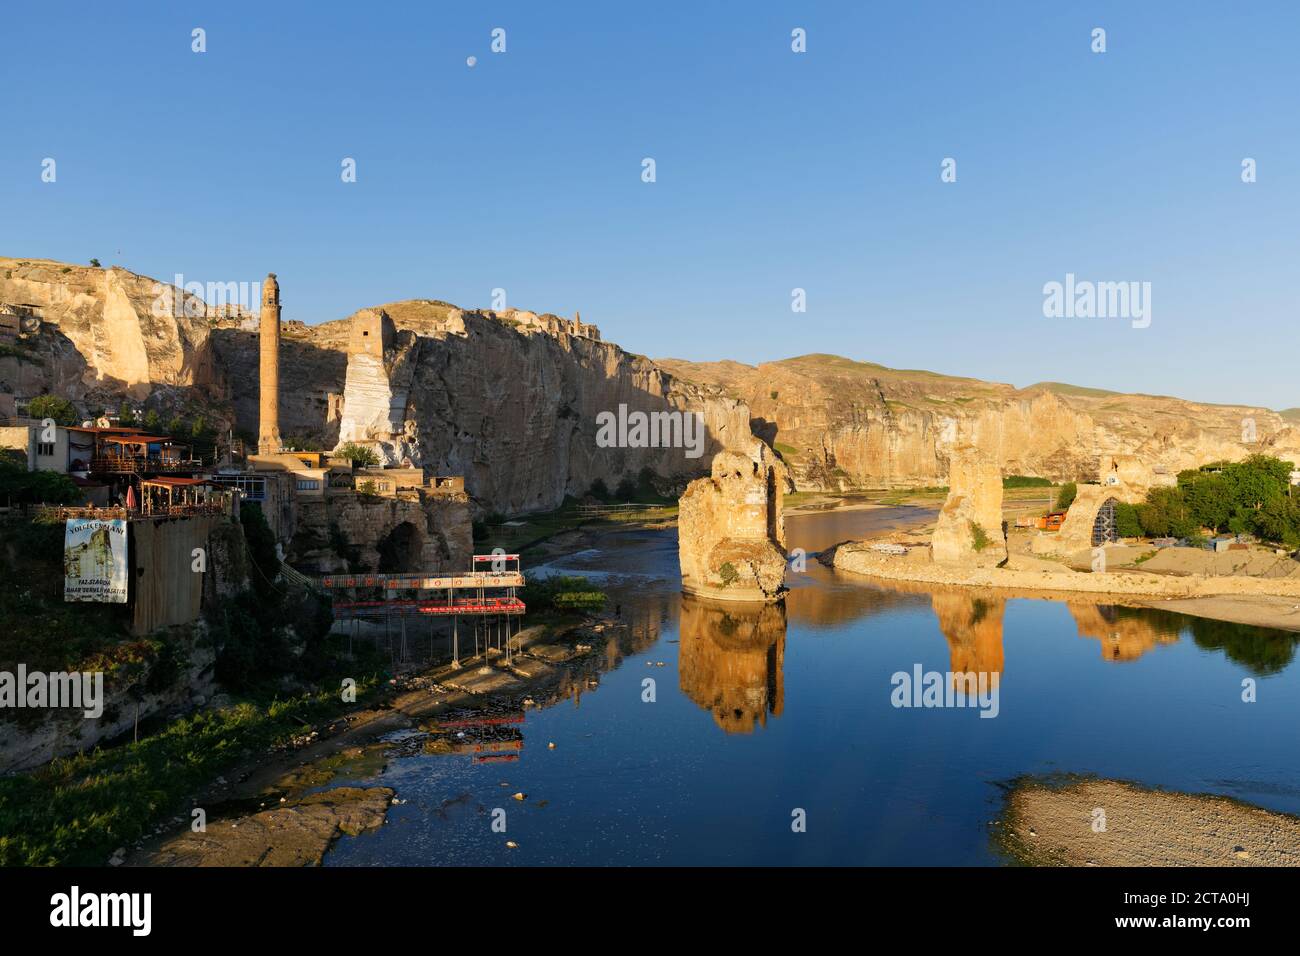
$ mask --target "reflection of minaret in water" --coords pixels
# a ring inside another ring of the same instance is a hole
[[[994,686],[992,675],[1000,675],[1004,668],[1003,625],[1005,598],[980,595],[965,589],[934,591],[931,596],[932,605],[940,628],[950,647],[950,669],[953,674],[972,673],[985,673],[990,675],[990,686]]]
[[[679,684],[684,693],[699,706],[710,711],[719,727],[729,733],[752,733],[755,723],[765,726],[768,713],[779,717],[783,710],[783,662],[787,615],[783,603],[769,604],[713,601],[683,593],[680,620]]]
[[[280,337],[280,297],[276,275],[271,273],[264,282],[259,323],[260,357],[259,382],[260,392],[258,454],[271,455],[281,452],[282,446],[278,422],[279,400],[279,381],[278,372]]]

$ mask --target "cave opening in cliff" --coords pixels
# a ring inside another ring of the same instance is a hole
[[[377,548],[379,559],[377,571],[381,573],[401,573],[421,570],[423,543],[419,530],[408,520],[397,525],[379,541]]]

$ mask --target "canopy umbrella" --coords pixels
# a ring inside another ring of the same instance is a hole
[[[131,511],[135,510],[137,506],[135,493],[133,485],[128,485],[126,496],[126,508]]]

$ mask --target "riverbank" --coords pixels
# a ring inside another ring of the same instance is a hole
[[[1300,866],[1300,819],[1219,796],[1177,793],[1148,789],[1122,781],[1098,779],[1053,780],[1023,779],[1012,783],[1002,816],[995,822],[995,841],[1014,861],[1030,866],[1155,866],[1178,867],[1223,866]]]
[[[901,555],[872,550],[872,541],[842,543],[822,553],[821,561],[835,569],[882,580],[1014,591],[1030,596],[1047,592],[1065,592],[1113,598],[1122,603],[1153,607],[1238,623],[1300,631],[1300,580],[1289,578],[1264,578],[1193,575],[1175,576],[1123,569],[1104,572],[1077,571],[1059,563],[1011,555],[1005,567],[952,565],[933,562],[925,549],[914,548]]]
[[[357,711],[325,728],[309,728],[289,750],[277,755],[253,757],[194,794],[193,806],[206,809],[208,833],[193,833],[188,817],[174,817],[169,825],[135,847],[126,861],[131,865],[299,865],[317,863],[340,832],[356,835],[383,825],[383,812],[376,817],[375,794],[352,787],[329,787],[363,764],[373,773],[381,772],[390,754],[401,750],[400,740],[411,735],[427,753],[478,753],[507,760],[514,742],[497,728],[522,720],[524,710],[576,699],[599,684],[599,673],[617,665],[636,642],[632,628],[614,618],[602,617],[562,626],[534,625],[512,638],[510,660],[494,649],[486,656],[463,658],[461,667],[444,664],[394,683],[393,696],[380,706]]]

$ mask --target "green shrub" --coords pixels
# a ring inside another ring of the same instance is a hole
[[[1003,485],[1004,489],[1031,487],[1049,487],[1053,484],[1049,479],[1035,476],[1013,475],[1009,475],[1003,477]]]
[[[28,415],[35,419],[51,419],[60,425],[66,426],[75,424],[78,416],[75,408],[69,400],[60,396],[45,394],[33,398],[28,405]]]
[[[972,540],[972,546],[976,552],[980,552],[992,544],[992,540],[982,526],[972,520],[969,524]]]
[[[351,442],[343,444],[335,453],[335,456],[350,461],[354,466],[367,467],[379,465],[378,455],[370,447]]]
[[[518,593],[530,612],[539,611],[595,611],[603,607],[608,597],[603,592],[590,586],[586,577],[556,576],[532,580]]]
[[[1143,530],[1137,509],[1134,505],[1122,502],[1117,502],[1115,507],[1116,529],[1119,536],[1123,538],[1130,538],[1139,537],[1143,534]]]
[[[1055,510],[1060,511],[1065,511],[1072,505],[1077,495],[1077,484],[1074,482],[1067,482],[1061,486],[1055,505]]]

